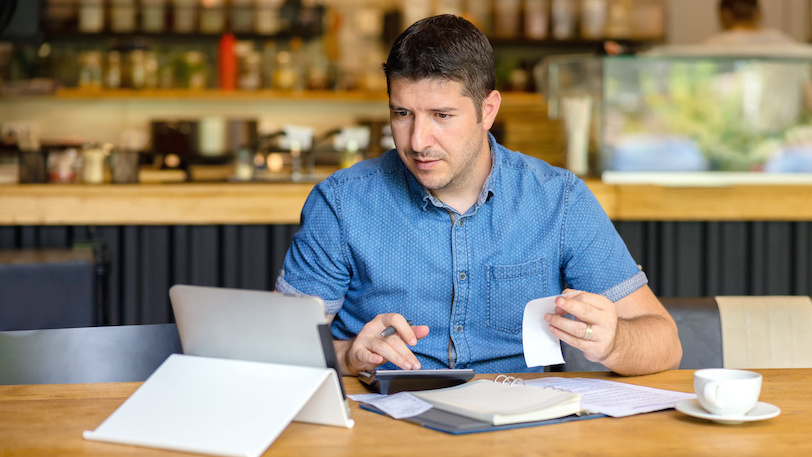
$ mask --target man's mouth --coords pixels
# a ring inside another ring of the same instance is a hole
[[[436,166],[439,162],[439,159],[419,158],[415,158],[416,167],[420,170],[430,170]]]

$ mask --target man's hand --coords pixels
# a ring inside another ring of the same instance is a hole
[[[557,297],[555,313],[545,315],[545,320],[549,323],[551,332],[562,341],[582,351],[586,359],[598,363],[621,375],[640,375],[678,368],[682,357],[682,347],[678,336],[676,324],[648,286],[644,286],[614,303],[602,295],[567,289],[562,292],[567,296]],[[565,314],[571,314],[575,319],[564,318]]]
[[[404,370],[420,369],[420,363],[408,346],[414,346],[418,340],[426,336],[429,332],[428,326],[422,325],[410,326],[404,317],[396,313],[378,315],[371,321],[366,324],[355,338],[350,340],[334,340],[334,344],[343,375],[357,375],[359,371],[370,370],[388,361]],[[397,332],[389,336],[382,336],[382,332],[389,326],[393,326]]]
[[[562,292],[563,296],[556,297],[556,314],[546,314],[545,319],[550,325],[551,332],[562,341],[582,351],[586,359],[595,362],[602,363],[614,351],[618,324],[618,314],[614,302],[601,295],[567,289]],[[565,314],[571,314],[575,319],[564,318]]]

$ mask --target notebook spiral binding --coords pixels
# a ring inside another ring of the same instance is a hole
[[[493,382],[498,384],[513,385],[525,385],[525,382],[523,378],[515,377],[502,374],[494,378]],[[578,416],[585,416],[598,415],[601,413],[596,413],[591,411],[585,410],[574,413]],[[542,389],[569,392],[571,391],[564,389],[562,389],[548,386],[546,387],[541,387]]]
[[[494,383],[512,385],[518,385],[516,384],[525,385],[524,379],[517,377],[510,376],[504,375],[498,375],[493,381]]]

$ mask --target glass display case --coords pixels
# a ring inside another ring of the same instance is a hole
[[[655,172],[678,173],[714,172],[741,173],[793,173],[796,179],[799,173],[812,173],[812,58],[721,57],[701,56],[604,57],[602,64],[602,99],[600,155],[603,175],[618,178],[624,173]],[[788,176],[773,176],[779,180]]]
[[[697,179],[720,183],[726,180],[782,182],[799,181],[812,182],[812,54],[781,57],[686,55],[572,56],[549,59],[542,68],[550,118],[561,118],[566,137],[568,163],[576,165],[591,157],[590,174],[601,174],[605,181],[621,182],[674,180],[689,183]]]

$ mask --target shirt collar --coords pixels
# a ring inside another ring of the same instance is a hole
[[[491,169],[474,206],[468,212],[475,212],[478,207],[489,201],[494,194],[494,190],[491,188],[491,184],[497,164],[497,156],[498,144],[493,136],[489,131],[488,136],[488,142],[491,155]],[[457,213],[453,208],[449,207],[435,197],[423,186],[418,181],[409,171],[409,180],[413,189],[421,195],[422,199],[422,207],[424,211],[430,203],[436,207],[445,209]]]

